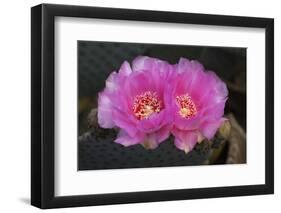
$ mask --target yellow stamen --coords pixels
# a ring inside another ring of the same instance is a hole
[[[177,96],[176,98],[179,108],[179,113],[181,117],[185,118],[189,118],[197,114],[197,110],[195,105],[191,98],[188,94],[184,94],[186,95]]]
[[[147,91],[137,96],[136,96],[134,100],[133,109],[133,111],[136,117],[140,120],[147,118],[152,114],[156,112],[157,113],[159,113],[162,109],[162,101],[160,100],[155,92]]]

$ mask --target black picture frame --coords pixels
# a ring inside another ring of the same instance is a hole
[[[207,198],[269,194],[274,193],[274,20],[269,18],[262,18],[231,16],[200,14],[156,11],[136,10],[94,7],[42,4],[31,8],[31,111],[31,204],[43,209],[52,208],[98,205],[160,201]],[[192,24],[245,27],[256,28],[264,28],[266,33],[265,63],[266,79],[265,77],[266,89],[266,103],[265,170],[265,184],[258,185],[232,186],[208,188],[137,192],[123,193],[101,194],[64,196],[56,197],[54,194],[55,184],[54,137],[55,123],[54,76],[54,21],[57,16],[124,20]]]

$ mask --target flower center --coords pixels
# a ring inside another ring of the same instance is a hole
[[[186,95],[177,96],[176,99],[177,102],[179,107],[179,113],[181,117],[185,118],[189,118],[197,114],[197,110],[195,105],[191,98],[188,94],[184,94]]]
[[[136,96],[134,99],[133,107],[133,111],[137,119],[141,120],[145,118],[148,118],[151,114],[160,112],[162,108],[162,101],[160,100],[155,92],[148,91]]]

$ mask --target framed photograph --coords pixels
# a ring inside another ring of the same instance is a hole
[[[32,86],[31,195],[31,204],[40,208],[52,208],[129,203],[268,194],[274,193],[274,19],[261,18],[122,9],[43,4],[31,8],[31,66]]]

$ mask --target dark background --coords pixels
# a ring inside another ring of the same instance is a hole
[[[226,105],[225,114],[229,113],[233,114],[243,130],[246,131],[246,48],[214,47],[201,46],[165,45],[143,44],[108,42],[78,41],[78,80],[79,126],[78,130],[79,134],[78,145],[78,170],[101,169],[130,168],[147,167],[170,166],[198,165],[209,164],[224,164],[229,153],[227,142],[222,148],[221,142],[214,140],[213,144],[204,143],[197,145],[194,150],[187,154],[175,148],[172,142],[173,138],[169,138],[167,142],[163,142],[156,150],[145,150],[141,145],[137,145],[129,147],[124,147],[113,142],[116,136],[115,130],[105,130],[91,124],[97,121],[89,121],[89,115],[92,109],[97,108],[97,94],[105,87],[105,81],[111,72],[119,69],[121,64],[126,60],[131,63],[134,58],[140,55],[150,56],[165,60],[171,63],[177,63],[180,57],[184,57],[197,60],[203,64],[207,70],[212,70],[227,84],[229,91],[229,98]],[[215,160],[212,160],[213,154],[216,149],[221,151]]]

